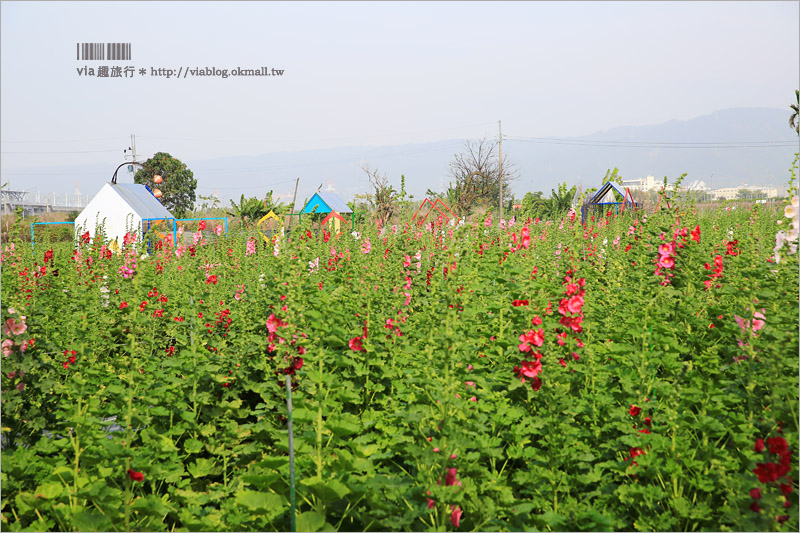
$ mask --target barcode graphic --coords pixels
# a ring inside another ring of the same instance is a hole
[[[131,60],[131,43],[77,43],[76,60]]]

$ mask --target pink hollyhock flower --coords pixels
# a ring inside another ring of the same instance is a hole
[[[8,318],[3,327],[3,332],[7,335],[13,334],[14,335],[19,335],[23,333],[27,330],[27,326],[24,321],[24,320],[18,323],[14,318]]]
[[[520,246],[523,248],[528,249],[530,245],[531,240],[530,238],[530,234],[527,226],[524,226],[522,230],[521,231],[521,241]]]
[[[737,316],[739,315],[734,314],[734,319],[737,324],[740,327],[742,331],[744,331],[750,327],[750,322],[749,320],[745,320],[741,317]]]
[[[673,268],[675,264],[674,257],[666,255],[667,256],[662,256],[659,258],[658,265],[663,268],[671,269]]]
[[[667,256],[673,254],[674,252],[674,245],[671,243],[667,243],[660,245],[658,249],[658,253],[663,256]]]
[[[248,240],[246,247],[246,256],[249,256],[255,254],[256,249],[256,245],[255,240],[252,238]]]
[[[450,519],[451,522],[454,527],[458,528],[460,524],[460,519],[462,515],[462,511],[460,507],[452,506],[450,507],[453,508]]]
[[[584,303],[584,298],[578,295],[574,295],[568,300],[567,305],[567,310],[571,313],[577,313],[581,311],[582,306]]]
[[[10,356],[13,351],[13,348],[15,344],[12,340],[8,339],[6,339],[2,341],[2,353],[4,357],[6,357]]]
[[[271,313],[266,322],[267,329],[271,333],[276,333],[277,329],[281,324],[281,320],[274,315],[274,313]]]
[[[752,322],[752,330],[755,332],[761,330],[765,325],[765,318],[763,314],[759,312],[754,313],[754,318]]]

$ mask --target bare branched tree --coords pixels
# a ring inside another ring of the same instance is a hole
[[[377,219],[383,224],[387,224],[393,215],[399,212],[399,205],[397,201],[398,192],[394,190],[392,186],[388,184],[388,180],[385,174],[380,174],[377,169],[372,169],[366,162],[361,168],[367,174],[369,181],[373,188],[373,193],[370,197],[370,201],[375,211]]]
[[[455,208],[460,216],[467,216],[472,209],[478,205],[499,206],[500,196],[500,181],[502,177],[504,192],[508,190],[508,184],[517,177],[517,171],[513,164],[508,162],[507,158],[503,157],[502,174],[501,178],[498,145],[497,141],[482,139],[475,141],[464,141],[464,152],[455,155],[450,164],[450,176],[456,181],[452,185],[456,202]]]

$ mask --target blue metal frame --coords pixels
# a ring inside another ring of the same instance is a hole
[[[586,224],[586,207],[591,206],[614,206],[614,215],[618,214],[620,205],[624,206],[627,204],[634,208],[638,206],[635,202],[632,204],[623,193],[618,190],[610,181],[601,186],[600,190],[595,193],[589,202],[581,207],[581,223]],[[593,202],[596,198],[605,196],[612,188],[615,191],[624,198],[622,202],[603,202],[599,203]]]
[[[35,225],[61,225],[70,224],[74,225],[76,223],[74,222],[39,222],[31,223],[31,239],[32,249],[36,250],[35,249],[34,228]]]

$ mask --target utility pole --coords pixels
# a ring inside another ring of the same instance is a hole
[[[296,180],[296,184],[292,203],[292,212],[296,211],[295,210],[295,206],[296,198],[299,182],[299,176]],[[290,229],[292,224],[293,218],[294,217],[290,217],[288,227],[287,229]]]
[[[498,121],[499,135],[499,184],[500,198],[499,217],[501,221],[503,217],[503,178],[502,155],[502,136],[501,121]]]
[[[131,133],[131,143],[128,149],[124,150],[125,158],[131,157],[131,161],[132,163],[136,162],[136,154],[135,135]],[[134,174],[134,168],[132,164],[128,166],[129,173]],[[129,150],[131,153],[130,155],[126,155]]]

